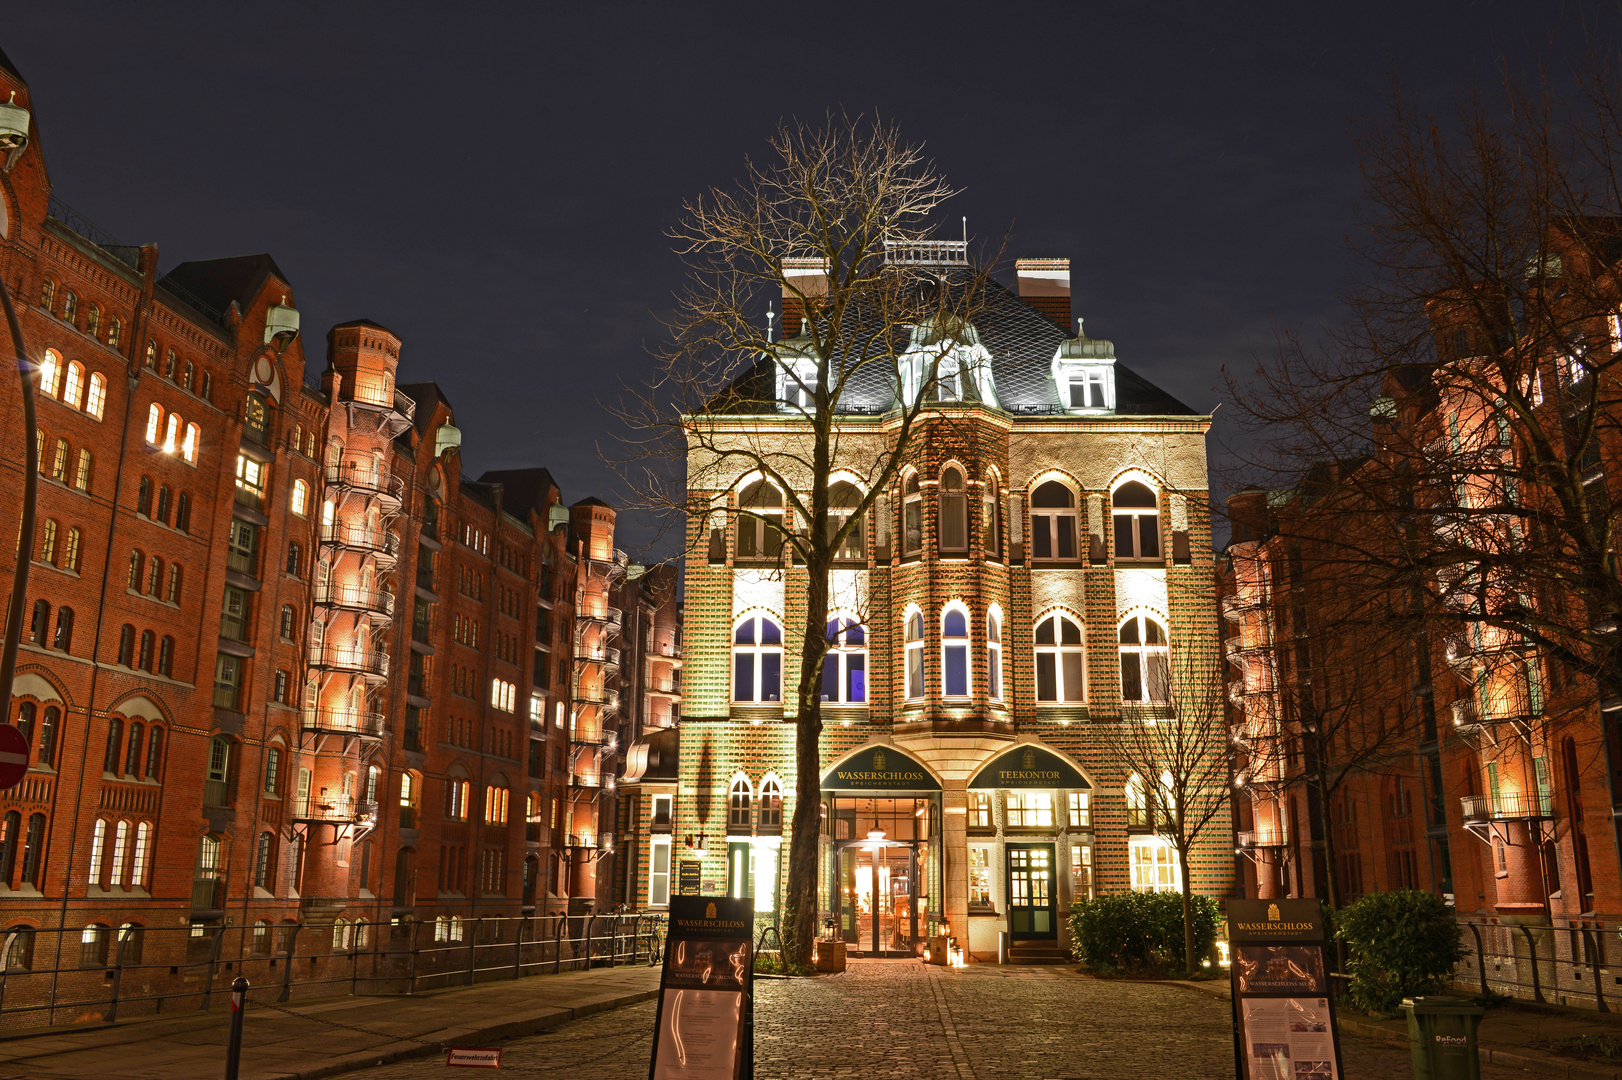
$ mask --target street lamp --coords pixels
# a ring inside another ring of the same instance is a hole
[[[24,488],[19,547],[15,564],[13,585],[0,652],[0,698],[6,705],[6,717],[10,717],[10,702],[25,607],[29,569],[32,557],[37,493],[38,459],[38,443],[33,379],[36,368],[27,358],[21,330],[9,290],[0,279],[0,303],[3,307],[11,336],[23,398]],[[0,138],[6,137],[8,117],[0,112]],[[11,161],[22,146],[13,144]],[[20,111],[14,104],[2,107],[13,111]],[[22,136],[26,142],[26,126]]]

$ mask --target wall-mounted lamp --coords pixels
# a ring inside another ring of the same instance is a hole
[[[697,836],[688,836],[685,841],[686,847],[700,854],[705,854],[707,851],[707,838],[703,835]]]
[[[0,104],[0,150],[7,154],[0,172],[9,173],[28,143],[31,117],[29,111],[15,102],[16,92],[12,91],[8,102]]]

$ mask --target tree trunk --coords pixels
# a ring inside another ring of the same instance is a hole
[[[820,794],[821,670],[827,648],[828,566],[812,561],[806,565],[807,606],[797,695],[795,805],[789,855],[788,886],[782,931],[785,959],[792,965],[810,965],[818,907],[818,856],[821,816]]]
[[[1178,854],[1182,884],[1182,908],[1184,931],[1185,963],[1185,975],[1191,977],[1199,970],[1198,959],[1195,954],[1195,940],[1192,884],[1190,877],[1190,868],[1185,845],[1179,844]]]

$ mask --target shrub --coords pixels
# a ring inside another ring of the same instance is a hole
[[[1070,919],[1073,955],[1102,975],[1118,970],[1134,974],[1163,974],[1169,970],[1182,970],[1184,957],[1184,930],[1181,894],[1127,892],[1104,894],[1092,900],[1077,901],[1071,906]],[[1209,896],[1191,896],[1197,957],[1209,954],[1215,942],[1219,920],[1218,906]]]
[[[1440,992],[1446,987],[1447,980],[1463,953],[1453,912],[1439,895],[1419,890],[1402,890],[1369,894],[1339,910],[1335,934],[1349,946],[1348,973],[1351,977],[1348,993],[1354,1003],[1373,1012],[1395,1012],[1404,997]]]

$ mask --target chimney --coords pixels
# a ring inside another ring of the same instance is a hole
[[[806,313],[802,299],[791,292],[789,286],[808,297],[825,295],[827,291],[827,262],[821,258],[788,257],[782,260],[782,273],[785,284],[782,302],[782,322],[780,336],[786,338],[799,336]]]
[[[1019,296],[1033,308],[1049,318],[1068,335],[1071,327],[1069,258],[1021,258],[1016,261],[1016,271]]]

